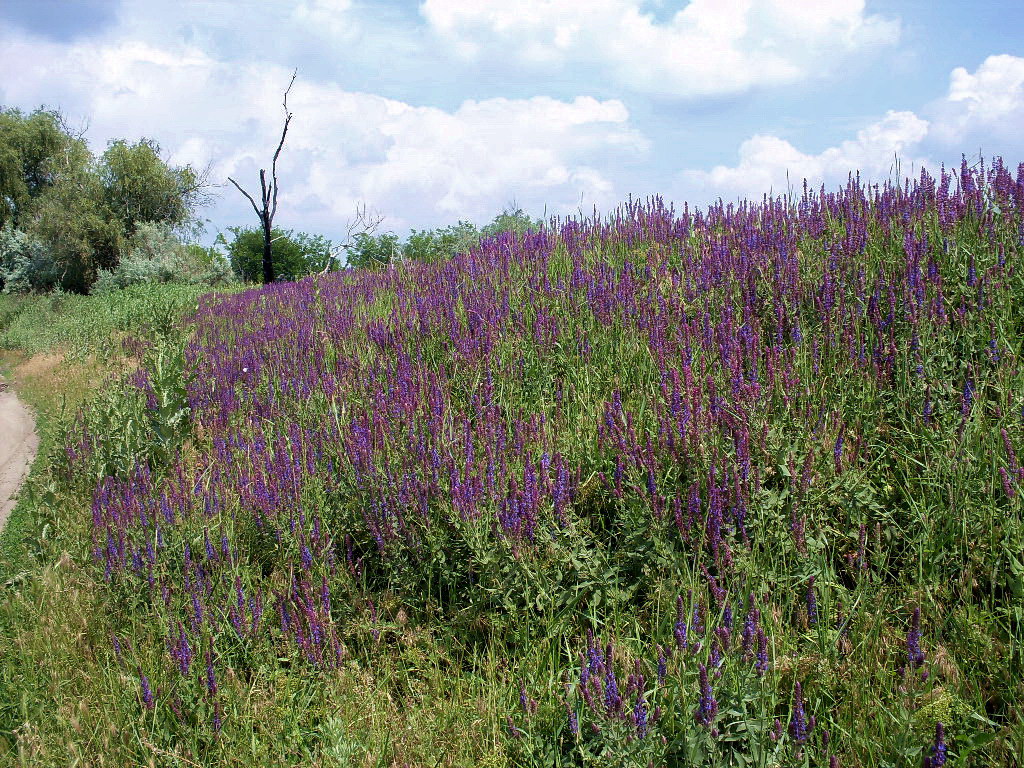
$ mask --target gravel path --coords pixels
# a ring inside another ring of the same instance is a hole
[[[18,489],[27,473],[38,447],[38,439],[33,418],[30,412],[13,393],[6,384],[0,381],[0,528],[2,528],[15,504]]]

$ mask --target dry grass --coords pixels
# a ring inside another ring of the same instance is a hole
[[[62,413],[71,414],[93,394],[112,372],[109,364],[101,363],[94,358],[77,361],[70,360],[61,352],[50,352],[31,355],[15,350],[0,350],[0,370],[20,396],[38,415],[40,432],[45,440]]]

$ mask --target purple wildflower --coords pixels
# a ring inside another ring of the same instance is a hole
[[[793,708],[789,728],[790,735],[797,744],[802,744],[806,742],[809,733],[809,729],[805,711],[805,706],[802,694],[802,688],[800,682],[796,682],[795,687]]]
[[[152,710],[155,705],[155,701],[148,677],[145,675],[140,673],[140,681],[143,703],[147,709]]]
[[[763,676],[768,669],[769,663],[767,649],[767,638],[763,628],[758,627],[756,639],[757,641],[757,649],[755,669],[759,676]]]
[[[925,758],[924,764],[924,768],[941,768],[947,763],[947,753],[948,749],[945,741],[944,726],[940,721],[936,726],[935,738],[930,751],[930,755]]]
[[[920,623],[920,607],[915,607],[912,616],[911,625],[908,631],[906,642],[908,663],[913,667],[918,667],[925,662],[925,655],[920,645],[921,636]]]
[[[815,575],[809,578],[806,596],[806,605],[808,621],[811,626],[816,626],[818,619],[818,609],[816,595],[814,587],[815,579]]]
[[[688,645],[687,637],[688,633],[688,628],[685,619],[685,610],[682,596],[677,596],[677,620],[674,626],[674,635],[678,649],[682,651],[687,649]]]
[[[571,705],[566,700],[565,705],[567,713],[567,722],[570,733],[574,738],[578,738],[579,734],[579,723],[577,714]]]
[[[637,698],[632,714],[634,726],[637,732],[638,738],[643,739],[648,733],[648,706],[642,690]]]
[[[713,691],[708,676],[706,667],[702,664],[699,667],[699,677],[700,695],[699,704],[695,714],[695,719],[702,725],[709,727],[717,714],[718,710],[718,703],[714,696]]]
[[[608,659],[605,677],[604,700],[606,710],[611,713],[618,712],[621,707],[622,699],[620,694],[612,660],[611,651],[611,647],[609,646],[607,655]]]

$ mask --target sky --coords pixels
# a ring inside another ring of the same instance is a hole
[[[230,175],[252,192],[280,137],[283,120],[282,94],[294,70],[298,74],[288,102],[293,117],[279,163],[280,197],[276,225],[341,239],[360,204],[384,217],[382,228],[400,234],[466,220],[482,225],[513,203],[536,217],[608,211],[629,197],[660,196],[681,206],[783,193],[803,184],[840,186],[852,170],[873,181],[998,154],[1015,166],[1024,156],[1024,0],[525,0],[65,0],[0,0],[0,106],[59,109],[100,153],[111,139],[154,139],[170,162],[208,170],[213,202],[203,210],[207,241],[229,227],[257,223],[249,203],[226,181]]]

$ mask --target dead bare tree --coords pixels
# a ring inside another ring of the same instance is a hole
[[[292,116],[288,108],[287,99],[297,77],[297,69],[292,75],[290,82],[284,93],[283,104],[285,118],[280,140],[272,159],[271,178],[268,184],[265,169],[260,169],[259,174],[261,189],[259,206],[256,201],[237,181],[230,177],[227,178],[250,202],[260,221],[264,239],[264,249],[262,262],[263,280],[265,284],[274,282],[274,271],[272,257],[272,230],[274,217],[277,211],[279,186],[277,176],[277,163],[283,147]]]
[[[331,256],[322,273],[326,273],[334,268],[336,260],[341,253],[348,250],[356,245],[356,238],[360,235],[372,235],[384,220],[384,216],[378,212],[368,209],[367,204],[357,202],[355,216],[347,222],[344,241],[333,248]]]

